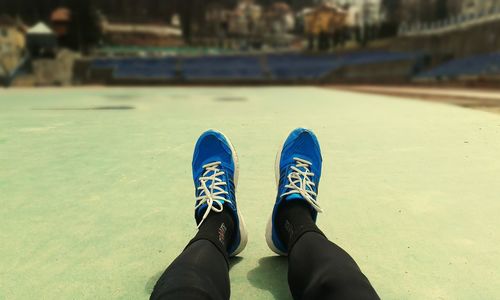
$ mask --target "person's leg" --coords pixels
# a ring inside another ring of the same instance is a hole
[[[247,241],[247,234],[241,214],[237,207],[235,192],[238,174],[237,156],[231,143],[222,133],[210,130],[204,133],[199,139],[195,147],[192,166],[196,192],[195,219],[199,229],[196,235],[181,254],[171,264],[165,271],[156,284],[151,295],[151,299],[189,299],[187,300],[198,299],[225,300],[230,298],[230,292],[228,258],[237,255],[245,248]]]
[[[230,293],[230,289],[227,246],[219,241],[220,236],[222,241],[226,240],[231,241],[234,224],[228,213],[217,214],[209,215],[203,224],[196,236],[185,249],[171,264],[165,271],[156,284],[150,299],[161,299],[229,299]],[[223,231],[218,231],[221,227],[227,229]]]
[[[276,177],[278,185],[278,192],[272,215],[266,231],[266,240],[270,248],[279,255],[289,255],[289,285],[294,299],[378,299],[376,292],[352,258],[342,249],[328,240],[315,224],[317,213],[323,211],[317,201],[317,195],[322,169],[322,158],[319,143],[316,137],[310,130],[300,128],[293,131],[285,141],[276,163]]]
[[[288,278],[290,289],[294,299],[379,299],[376,292],[351,256],[337,245],[327,239],[315,224],[311,216],[309,207],[303,202],[292,202],[281,208],[277,217],[278,230],[282,239],[288,249],[289,265]]]

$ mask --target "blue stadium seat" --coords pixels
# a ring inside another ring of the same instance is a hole
[[[393,61],[414,60],[421,56],[420,54],[379,51],[371,52],[359,52],[340,55],[331,54],[311,55],[294,53],[290,54],[267,54],[267,68],[265,72],[260,60],[260,56],[243,55],[187,57],[179,58],[170,57],[162,58],[130,58],[108,59],[96,59],[91,63],[94,69],[112,68],[114,78],[121,79],[175,79],[178,75],[187,80],[257,80],[270,79],[265,73],[270,73],[271,79],[278,80],[319,80],[331,72],[346,66],[380,63]]]
[[[113,69],[113,74],[114,78],[121,79],[170,79],[174,78],[176,71],[176,58],[121,58],[119,59],[95,59],[92,64],[92,67],[97,69],[102,68],[109,68]]]
[[[267,59],[269,68],[272,74],[274,79],[281,80],[298,80],[305,79],[314,80],[319,79],[325,76],[329,73],[342,67],[366,64],[380,63],[393,61],[414,60],[422,55],[411,53],[377,52],[358,52],[341,55],[307,55],[293,54],[269,55]]]
[[[262,79],[264,78],[261,65],[258,56],[206,56],[204,57],[194,57],[184,58],[180,61],[182,62],[181,72],[184,78],[188,80],[232,80],[245,79],[249,80]]]
[[[487,75],[500,74],[500,53],[491,53],[489,54],[468,57],[450,61],[430,70],[424,72],[418,75],[417,78],[451,78],[463,76],[476,76]]]

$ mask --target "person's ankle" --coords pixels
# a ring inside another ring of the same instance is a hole
[[[284,200],[282,203],[277,212],[277,232],[280,239],[288,249],[290,246],[291,242],[295,239],[297,234],[304,228],[317,228],[311,214],[311,207],[305,202],[300,200],[288,201]]]
[[[229,248],[232,244],[235,237],[235,222],[231,213],[229,210],[223,210],[222,212],[218,213],[211,212],[201,225],[198,232],[193,240],[201,239],[205,239],[210,241],[216,245],[222,251],[224,251],[226,256],[228,255]]]

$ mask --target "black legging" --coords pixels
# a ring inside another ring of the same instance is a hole
[[[288,278],[290,289],[294,299],[379,299],[378,295],[352,258],[343,250],[320,234],[315,232],[308,232],[301,236],[290,251]],[[163,299],[201,299],[222,300],[229,299],[230,295],[229,268],[223,254],[208,240],[199,240],[190,245],[166,270],[158,281],[151,296],[152,300]]]

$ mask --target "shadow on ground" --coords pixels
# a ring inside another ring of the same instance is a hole
[[[236,265],[242,261],[244,259],[241,257],[238,256],[230,258],[229,263],[229,270],[230,270]]]
[[[160,271],[162,272],[159,272],[150,278],[147,282],[145,286],[145,293],[150,296],[153,291],[154,287],[156,283],[163,273],[165,271]]]
[[[100,110],[132,110],[136,108],[132,106],[97,106],[95,107],[69,107],[49,108],[34,108],[31,110],[38,110],[67,111],[79,111]]]
[[[292,299],[292,297],[289,290],[287,278],[287,271],[288,265],[286,257],[274,256],[261,258],[259,261],[259,265],[255,268],[248,272],[247,277],[252,286],[260,289],[269,291],[274,297],[274,299],[281,300],[287,300]]]

